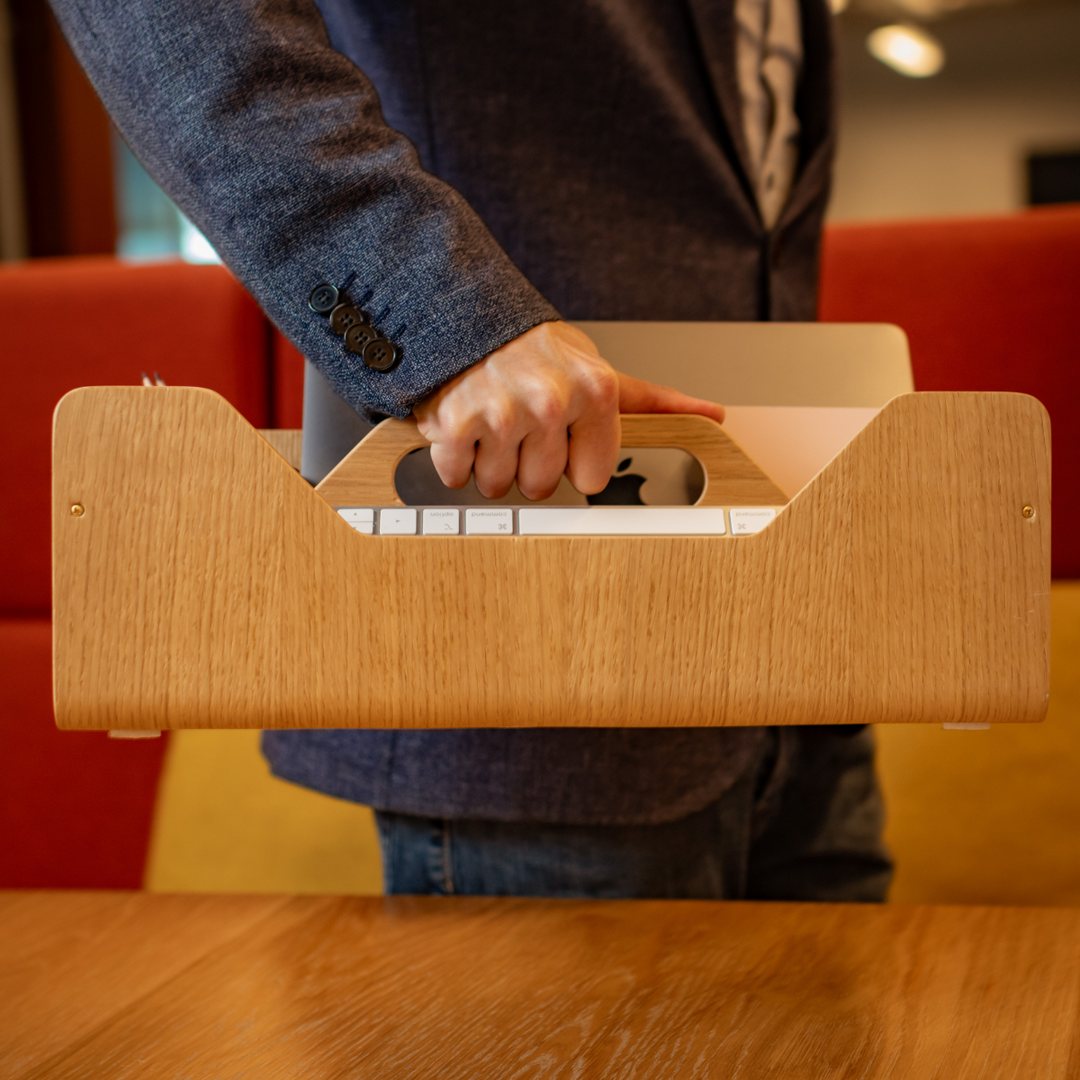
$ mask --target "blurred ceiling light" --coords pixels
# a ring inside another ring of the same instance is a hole
[[[850,0],[849,6],[867,16],[896,17],[899,12],[921,21],[932,20],[951,15],[959,11],[991,7],[1016,6],[1024,4],[1028,0]]]
[[[954,0],[893,0],[896,5],[912,16],[921,19],[936,19],[948,10],[953,10],[968,5],[962,0],[958,3]]]
[[[829,0],[830,6],[833,13],[837,15],[846,10],[849,5],[850,0]]]
[[[867,48],[875,58],[900,73],[910,77],[921,78],[934,75],[942,69],[945,61],[944,49],[936,39],[921,28],[900,24],[881,27],[870,33],[867,39]]]

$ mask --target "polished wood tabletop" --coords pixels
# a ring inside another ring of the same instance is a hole
[[[208,897],[124,893],[0,892],[0,1076],[7,1078],[347,1078],[741,1078],[1051,1079],[1080,1076],[1080,910],[687,902],[542,901],[450,898]]]

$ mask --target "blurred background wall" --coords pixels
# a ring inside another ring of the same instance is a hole
[[[904,0],[915,9],[933,10],[941,3],[943,13],[922,23],[943,50],[943,68],[932,77],[905,77],[869,55],[867,36],[885,23],[905,22],[902,5],[857,8],[853,4],[837,18],[841,65],[840,144],[831,214],[833,220],[884,219],[1005,212],[1036,202],[1080,200],[1080,4],[1073,0],[1000,0],[944,11],[947,0]],[[1063,175],[1056,191],[1046,190],[1049,171]],[[1032,192],[1032,165],[1041,184]]]

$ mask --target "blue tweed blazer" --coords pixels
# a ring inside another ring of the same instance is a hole
[[[547,319],[800,320],[815,318],[818,247],[834,148],[832,30],[826,0],[801,0],[805,58],[797,105],[802,127],[800,166],[793,191],[775,229],[764,230],[749,182],[734,59],[733,0],[318,0],[106,0],[51,0],[64,32],[123,135],[147,168],[206,235],[271,318],[362,417],[405,416],[416,401],[505,342]],[[417,815],[586,823],[642,823],[676,819],[706,805],[751,767],[763,741],[759,730],[613,731],[324,732],[267,734],[263,746],[277,773],[342,797]],[[306,303],[311,289],[323,282],[345,287],[400,350],[400,362],[386,373],[366,368]]]

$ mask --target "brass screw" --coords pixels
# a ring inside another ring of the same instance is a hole
[[[1025,505],[1022,509],[1022,514],[1025,519],[1030,519],[1034,518],[1036,512],[1033,506],[1029,505]]]
[[[71,511],[72,516],[79,517],[83,516],[85,510],[82,504],[76,503],[71,506]]]

